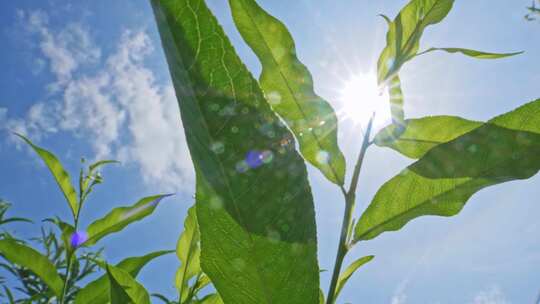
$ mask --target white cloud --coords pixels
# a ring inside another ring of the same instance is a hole
[[[493,286],[488,289],[483,291],[481,291],[476,295],[471,303],[472,304],[511,304],[506,299],[503,293],[499,287],[497,286]]]
[[[87,31],[81,25],[69,24],[60,31],[54,31],[48,25],[48,16],[41,12],[19,13],[20,17],[26,20],[28,30],[38,36],[41,52],[55,80],[51,85],[53,96],[58,99],[34,104],[28,111],[24,118],[7,118],[4,128],[27,134],[36,139],[58,131],[66,131],[83,138],[87,138],[98,158],[116,158],[128,164],[133,163],[139,166],[143,179],[147,184],[164,191],[193,190],[194,174],[181,123],[179,110],[171,83],[161,84],[157,83],[153,71],[145,66],[145,59],[153,50],[153,45],[147,34],[141,31],[125,31],[122,36],[114,53],[107,57],[105,65],[97,65],[102,52],[93,43]],[[91,74],[81,71],[80,66],[86,63],[95,63],[98,70]],[[7,110],[0,109],[0,118],[7,115]]]
[[[94,46],[89,34],[80,24],[74,23],[70,23],[57,32],[52,31],[49,27],[48,15],[41,11],[34,11],[27,13],[23,11],[19,11],[19,17],[26,25],[27,30],[38,35],[40,39],[39,48],[49,63],[51,72],[56,76],[57,82],[51,84],[50,88],[54,91],[59,90],[61,86],[66,84],[72,77],[73,72],[82,64],[95,62],[100,58],[101,54],[100,49]]]

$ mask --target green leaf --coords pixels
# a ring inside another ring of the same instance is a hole
[[[14,240],[4,239],[0,241],[0,253],[9,261],[20,266],[28,268],[31,271],[37,276],[42,279],[45,284],[53,291],[56,296],[60,296],[62,292],[64,282],[58,274],[54,265],[44,256],[32,248],[22,244],[18,243]]]
[[[398,74],[396,74],[390,79],[389,92],[389,97],[391,113],[392,118],[392,122],[396,132],[394,135],[397,135],[403,131],[405,127],[404,103],[403,93],[401,87],[401,82]]]
[[[61,232],[61,238],[64,244],[64,246],[69,252],[73,249],[71,245],[71,237],[75,231],[75,230],[74,226],[63,221],[60,218],[56,217],[54,218],[49,218],[44,220],[45,222],[49,222],[55,224]]]
[[[383,129],[375,136],[374,141],[378,146],[391,148],[410,158],[416,159],[420,158],[431,149],[438,145],[452,140],[482,125],[483,122],[473,121],[453,116],[430,116],[422,118],[405,120],[404,125],[404,131],[400,133],[396,132],[397,126],[391,125]]]
[[[196,171],[196,198],[197,218],[201,239],[201,268],[210,278],[225,303],[241,304],[248,303],[268,303],[312,304],[318,302],[319,277],[317,259],[316,229],[313,201],[303,160],[295,150],[294,138],[270,108],[257,83],[235,53],[234,49],[215,18],[202,0],[152,0],[154,11],[179,103],[188,145]]]
[[[106,269],[110,284],[110,298],[111,304],[150,304],[150,298],[148,293],[144,287],[139,283],[126,271],[108,264]]]
[[[292,37],[283,23],[263,10],[254,0],[229,0],[236,26],[243,38],[259,58],[262,65],[262,72],[260,76],[260,84],[273,110],[279,114],[294,133],[299,142],[300,150],[305,159],[320,170],[331,182],[342,185],[344,181],[345,171],[345,159],[338,146],[337,139],[337,120],[336,115],[330,104],[315,93],[311,74],[308,70],[299,60],[296,55],[295,45]]]
[[[184,229],[178,241],[176,251],[177,256],[181,262],[181,265],[177,271],[176,276],[176,286],[180,295],[181,302],[183,302],[187,299],[189,292],[188,281],[202,271],[200,267],[200,247],[199,243],[200,239],[197,223],[197,221],[195,205],[188,210],[188,214],[184,223]]]
[[[101,160],[94,163],[89,166],[89,170],[90,174],[95,170],[102,166],[109,164],[118,164],[121,162],[114,160]]]
[[[14,134],[18,136],[24,140],[27,144],[31,146],[34,150],[44,162],[55,179],[65,198],[69,205],[73,215],[75,217],[78,212],[77,194],[73,186],[69,175],[55,155],[48,151],[42,148],[35,145],[27,138],[22,135],[16,133]]]
[[[75,304],[106,304],[109,300],[109,281],[106,274],[89,283],[77,293],[75,300]],[[122,260],[120,263],[116,264],[116,267],[125,271],[135,278],[143,267],[152,260],[163,255],[175,252],[173,251],[157,251],[146,255],[137,257],[133,257]]]
[[[104,217],[95,221],[87,227],[88,239],[84,244],[86,246],[92,245],[102,238],[112,233],[120,231],[133,222],[141,220],[152,213],[163,198],[173,195],[169,194],[167,195],[157,195],[143,198],[133,205],[132,206],[115,208]]]
[[[417,54],[416,56],[435,51],[444,51],[450,53],[460,53],[467,56],[479,59],[496,59],[513,56],[518,55],[523,53],[523,51],[519,52],[505,53],[492,53],[479,51],[470,49],[460,48],[430,48],[426,50]]]
[[[477,128],[446,143],[441,144],[431,149],[419,160],[382,186],[361,218],[355,229],[355,241],[372,239],[384,232],[399,230],[408,222],[417,217],[427,215],[450,216],[457,214],[473,194],[486,187],[509,181],[529,178],[537,173],[540,168],[540,99],[520,107],[513,111],[495,118]]]
[[[224,303],[220,296],[217,294],[210,294],[201,299],[201,300],[196,302],[196,304],[222,304]]]
[[[378,62],[378,80],[380,84],[385,82],[398,72],[403,64],[414,57],[418,51],[420,39],[426,27],[438,23],[444,19],[452,8],[454,0],[411,0],[400,12],[394,20],[389,23],[389,27],[386,39],[387,44],[380,56]],[[388,20],[388,17],[384,16]]]
[[[358,268],[371,261],[374,257],[375,256],[369,255],[371,256],[366,256],[358,259],[352,263],[346,268],[344,272],[340,274],[337,285],[335,298],[337,299],[342,289],[350,278]]]
[[[323,289],[319,289],[319,304],[325,304],[325,296],[323,291],[321,290]]]

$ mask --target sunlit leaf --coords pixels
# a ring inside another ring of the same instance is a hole
[[[404,100],[403,93],[401,87],[401,81],[398,74],[396,74],[390,79],[389,91],[390,105],[393,127],[394,125],[394,135],[399,135],[404,129],[405,125],[404,104]]]
[[[200,263],[200,248],[199,244],[200,238],[197,223],[196,211],[195,206],[189,209],[184,224],[184,229],[178,241],[176,251],[177,256],[181,262],[181,264],[176,274],[176,286],[179,291],[181,301],[184,302],[188,296],[189,292],[188,285],[189,280],[201,272]]]
[[[325,296],[323,291],[321,290],[323,289],[319,289],[319,304],[325,304]]]
[[[60,276],[59,276],[55,267],[47,258],[32,248],[22,244],[18,243],[14,240],[8,239],[0,240],[0,253],[9,261],[20,266],[28,268],[31,271],[37,276],[43,280],[43,282],[49,286],[56,296],[60,296],[63,288],[63,281]]]
[[[255,303],[268,303],[312,304],[318,302],[319,277],[316,253],[316,231],[313,202],[303,159],[295,150],[294,138],[271,110],[258,85],[237,55],[215,18],[202,0],[153,0],[153,7],[179,103],[187,141],[196,171],[196,199],[197,217],[201,238],[201,265],[204,273],[208,275],[225,303],[232,304]]]
[[[52,174],[66,199],[74,216],[77,214],[79,206],[77,200],[77,194],[73,186],[69,175],[55,155],[48,151],[42,148],[35,145],[27,138],[19,134],[15,134],[24,140],[27,144],[31,146],[34,150],[44,162]]]
[[[415,159],[420,158],[432,148],[438,145],[452,140],[482,125],[482,122],[473,121],[454,116],[430,116],[417,119],[409,119],[404,122],[404,131],[400,133],[396,132],[397,126],[391,125],[381,130],[374,139],[375,144],[382,147],[388,147],[395,150],[408,157]]]
[[[372,256],[366,256],[358,259],[352,263],[341,273],[339,277],[335,294],[336,294],[335,298],[339,298],[338,297],[342,289],[350,278],[354,273],[355,271],[365,264],[371,261],[374,257],[374,256],[370,255]]]
[[[95,221],[87,227],[88,239],[85,243],[86,247],[92,245],[102,238],[112,233],[120,231],[133,222],[141,220],[152,213],[163,198],[171,195],[157,195],[143,198],[133,205],[132,206],[115,208],[104,217]]]
[[[200,300],[195,302],[194,304],[222,304],[224,303],[220,296],[217,294],[211,294],[206,296]]]
[[[524,52],[501,53],[492,53],[479,51],[470,49],[460,48],[429,48],[427,50],[417,54],[417,56],[427,53],[435,51],[444,51],[450,53],[460,53],[467,56],[479,59],[496,59],[513,56],[518,55]]]
[[[144,286],[139,283],[126,271],[111,265],[107,265],[106,269],[110,285],[110,298],[111,304],[150,304],[150,297]]]
[[[320,170],[331,181],[338,184],[343,184],[345,172],[345,159],[337,144],[337,119],[333,109],[328,103],[314,92],[312,76],[306,67],[297,59],[294,41],[284,24],[266,12],[253,0],[229,0],[235,23],[241,35],[258,57],[262,65],[262,73],[260,77],[260,84],[272,108],[283,118],[298,140],[301,152],[305,159]]]
[[[411,0],[400,12],[394,20],[389,23],[389,27],[386,38],[386,46],[379,57],[378,64],[378,82],[382,83],[391,78],[393,74],[397,73],[403,64],[415,56],[418,51],[420,39],[426,27],[440,22],[445,18],[453,6],[454,0]],[[388,17],[384,16],[388,21]]]
[[[446,143],[441,144],[431,149],[424,156],[381,187],[355,228],[355,241],[369,240],[386,231],[400,230],[407,222],[417,217],[427,215],[451,216],[458,213],[473,194],[486,187],[509,181],[529,178],[537,173],[540,168],[540,99],[520,107],[513,111],[495,118],[477,128]]]
[[[89,283],[77,293],[75,300],[75,304],[106,304],[109,300],[109,280],[106,274]],[[175,252],[173,251],[158,251],[139,257],[133,257],[122,260],[120,263],[116,264],[116,268],[122,269],[130,274],[134,279],[143,267],[152,260],[163,255]]]

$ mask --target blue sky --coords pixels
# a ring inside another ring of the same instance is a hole
[[[0,108],[0,196],[14,204],[10,214],[27,216],[37,221],[55,215],[68,218],[68,209],[47,170],[29,150],[8,134],[6,129],[24,132],[41,145],[55,152],[72,172],[78,171],[80,157],[120,159],[123,164],[104,169],[105,183],[94,193],[83,216],[83,226],[116,206],[130,204],[142,196],[171,191],[179,193],[161,204],[154,215],[104,240],[106,258],[114,262],[131,255],[141,255],[154,250],[174,248],[187,209],[193,202],[193,174],[165,61],[149,4],[145,1],[28,1],[22,1],[3,1],[0,5],[0,38],[2,42]],[[358,245],[350,255],[350,259],[373,253],[377,258],[350,280],[339,303],[472,303],[476,304],[531,303],[540,291],[540,266],[539,212],[540,178],[536,176],[526,181],[513,182],[484,190],[474,196],[458,216],[450,218],[424,217],[412,222],[399,232],[384,234],[375,240]],[[442,114],[457,115],[472,119],[485,120],[539,97],[540,67],[537,57],[540,52],[540,23],[522,20],[530,1],[456,1],[453,10],[444,22],[427,30],[422,41],[422,47],[466,47],[489,51],[525,51],[524,55],[496,61],[479,61],[457,55],[434,53],[423,56],[407,64],[401,73],[408,117]],[[343,108],[338,93],[354,75],[373,71],[378,54],[384,45],[385,25],[378,12],[393,16],[406,1],[387,0],[375,1],[324,0],[312,1],[259,0],[260,4],[285,23],[295,38],[300,58],[313,72],[317,92],[329,100],[338,112]],[[343,205],[339,191],[311,167],[310,178],[315,198],[319,238],[319,256],[321,268],[332,269]],[[389,150],[371,148],[361,177],[358,198],[359,212],[365,207],[380,185],[400,171],[410,161]],[[172,254],[154,262],[141,273],[140,278],[150,291],[174,295],[173,276],[178,263]],[[226,0],[207,0],[249,68],[258,76],[260,67],[254,55],[241,40],[232,23]],[[354,159],[360,144],[360,128],[347,119],[340,124],[340,143],[348,159]],[[38,232],[38,225],[14,226],[21,236],[35,236]],[[331,275],[327,272],[320,277],[325,290]]]

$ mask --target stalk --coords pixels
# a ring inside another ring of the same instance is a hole
[[[368,124],[356,164],[353,173],[350,186],[348,191],[344,192],[345,204],[346,204],[344,212],[336,258],[333,271],[331,283],[328,291],[326,304],[333,304],[335,301],[335,293],[343,262],[346,255],[350,248],[348,243],[350,227],[352,224],[352,216],[355,206],[356,192],[359,176],[367,149],[370,145],[370,137],[374,116],[373,114]]]

